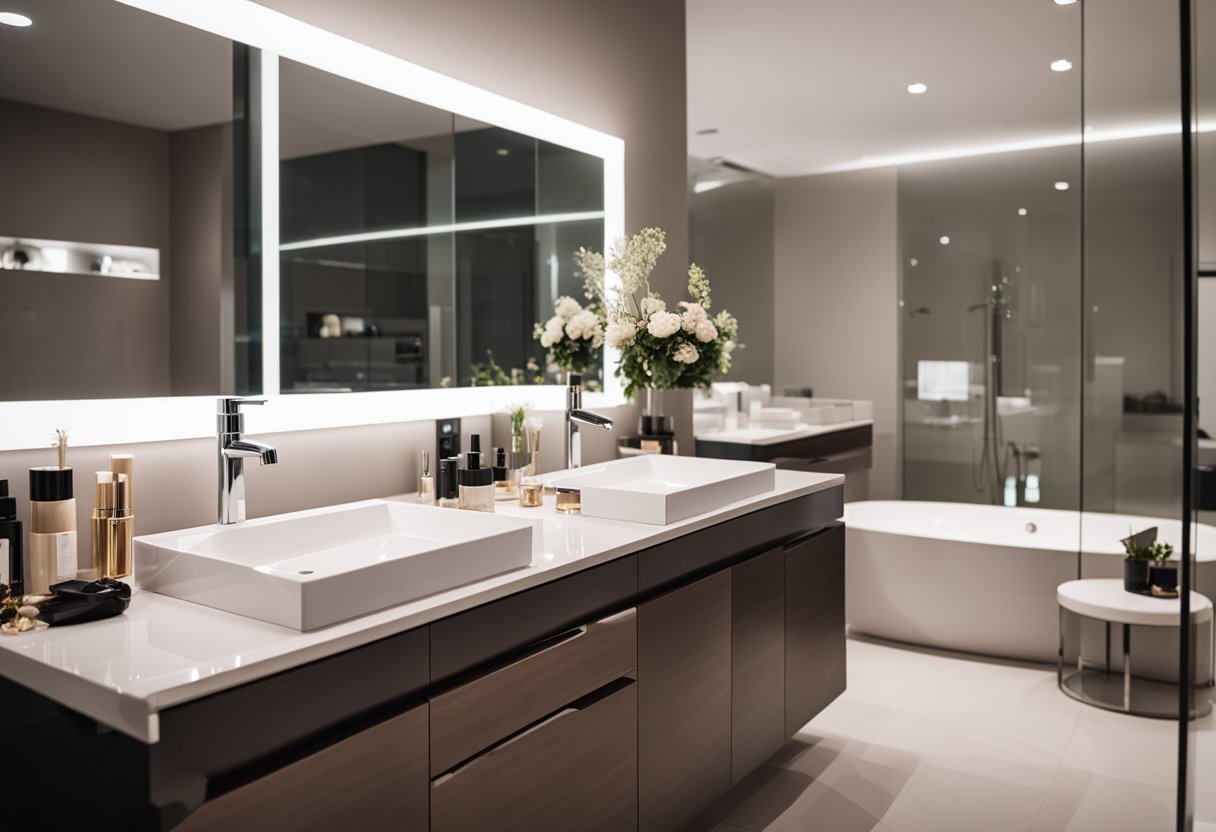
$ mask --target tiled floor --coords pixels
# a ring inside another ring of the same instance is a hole
[[[1057,691],[1054,668],[994,661],[854,639],[848,643],[848,691],[808,725],[774,758],[735,788],[693,827],[698,832],[1015,832],[1148,832],[1173,829],[1177,723],[1126,716],[1083,705]],[[1210,715],[1199,724],[1200,781],[1216,785],[1216,723]],[[1202,816],[1216,820],[1216,794],[1201,793],[1196,801]]]

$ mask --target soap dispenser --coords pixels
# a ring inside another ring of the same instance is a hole
[[[492,468],[481,466],[480,435],[474,434],[471,438],[471,449],[465,456],[466,465],[459,470],[459,507],[468,510],[493,512],[495,499],[494,475]]]

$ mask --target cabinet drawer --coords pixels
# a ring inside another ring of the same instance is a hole
[[[431,832],[468,832],[472,830],[570,832],[628,832],[637,826],[637,765],[636,682],[624,678],[571,705],[432,782],[431,791]]]
[[[423,705],[361,732],[202,805],[175,829],[184,832],[204,832],[239,829],[289,829],[295,832],[330,832],[347,826],[357,817],[360,830],[410,831],[425,832],[427,825],[427,707]]]
[[[439,775],[532,723],[620,677],[633,675],[636,668],[636,613],[632,609],[581,627],[540,647],[533,652],[431,699],[431,775]]]

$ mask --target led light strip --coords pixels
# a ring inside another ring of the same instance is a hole
[[[1074,146],[1132,139],[1176,135],[1181,133],[1181,124],[1162,124],[1135,127],[1094,130],[1009,142],[876,157],[814,168],[796,175],[810,175],[854,171],[1023,151]],[[1202,133],[1216,131],[1216,123],[1201,123],[1196,131]]]
[[[280,244],[279,251],[292,251],[354,243],[401,239],[469,231],[598,220],[604,219],[605,211],[590,211],[541,215],[535,215],[501,219],[384,230],[326,237]]]

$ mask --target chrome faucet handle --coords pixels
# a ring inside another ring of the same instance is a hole
[[[264,405],[268,399],[256,397],[233,397],[222,397],[217,400],[217,432],[221,434],[242,433],[244,429],[244,417],[239,408],[244,405]]]

